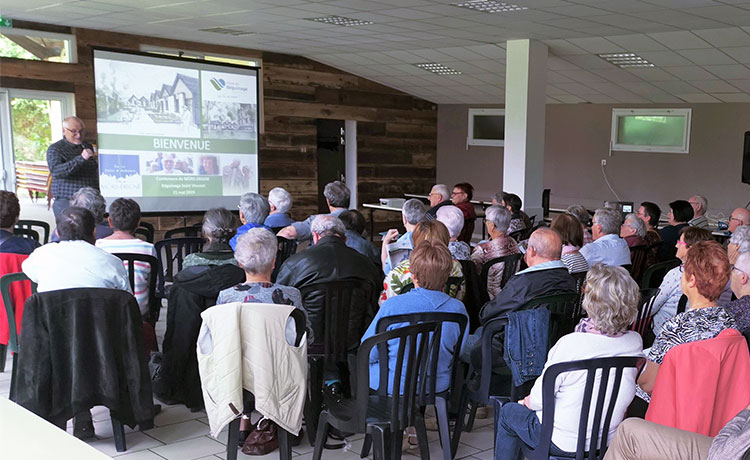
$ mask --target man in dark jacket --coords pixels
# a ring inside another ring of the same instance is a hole
[[[374,301],[376,292],[381,287],[383,275],[372,262],[355,250],[346,246],[345,227],[339,218],[331,215],[320,215],[313,220],[311,227],[314,246],[287,259],[282,266],[276,281],[278,284],[295,287],[303,293],[303,303],[307,312],[317,341],[322,341],[325,336],[324,325],[326,320],[323,291],[304,292],[306,287],[315,284],[335,281],[354,280],[363,281],[370,289],[370,299],[363,299],[365,303]],[[371,311],[368,307],[367,311],[358,312],[349,320],[359,323],[363,326],[362,331],[349,331],[355,335],[352,339],[357,343],[372,317],[366,317]]]

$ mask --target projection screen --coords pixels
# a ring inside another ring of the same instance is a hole
[[[94,60],[100,188],[108,203],[119,197],[129,197],[137,201],[144,212],[202,211],[214,207],[236,208],[240,194],[258,191],[258,69],[254,68],[99,49],[94,49]]]

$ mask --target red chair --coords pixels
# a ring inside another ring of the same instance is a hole
[[[20,333],[24,302],[32,293],[32,285],[30,281],[26,280],[19,282],[8,283],[7,294],[3,291],[3,308],[0,308],[0,372],[4,372],[5,368],[7,352],[7,347],[9,344],[13,353],[17,347],[17,334]],[[0,276],[21,272],[21,264],[29,255],[6,253],[0,253]],[[14,325],[13,327],[9,327],[8,317]]]

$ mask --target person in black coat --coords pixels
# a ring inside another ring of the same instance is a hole
[[[681,229],[689,225],[688,222],[693,218],[694,214],[693,208],[688,201],[682,200],[675,200],[668,205],[670,209],[667,215],[670,223],[659,231],[662,243],[658,251],[658,261],[664,261],[676,258],[676,244],[679,239]]]

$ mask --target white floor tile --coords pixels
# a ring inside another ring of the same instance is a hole
[[[205,411],[192,412],[185,406],[180,404],[171,406],[163,405],[161,413],[156,416],[154,420],[155,425],[158,427],[200,418],[206,416]]]
[[[210,431],[208,426],[196,420],[189,420],[191,421],[182,422],[155,428],[146,432],[150,436],[166,444],[176,443],[175,442],[207,435]]]
[[[164,458],[154,453],[149,450],[138,451],[140,452],[126,453],[115,458],[118,460],[164,460]]]
[[[479,460],[494,460],[494,450],[492,449],[488,449],[488,450],[481,452],[473,454],[473,457]]]
[[[112,456],[139,451],[163,445],[162,443],[148,436],[141,432],[133,432],[135,433],[126,434],[126,444],[127,450],[119,454],[116,450],[113,438],[104,439],[88,442],[88,444],[107,455]]]
[[[490,449],[494,446],[494,430],[492,425],[479,428],[475,427],[474,431],[467,433],[465,432],[461,434],[460,443],[473,447],[482,451]]]
[[[208,437],[204,436],[159,447],[152,449],[153,452],[169,460],[191,460],[226,451],[224,445]]]

